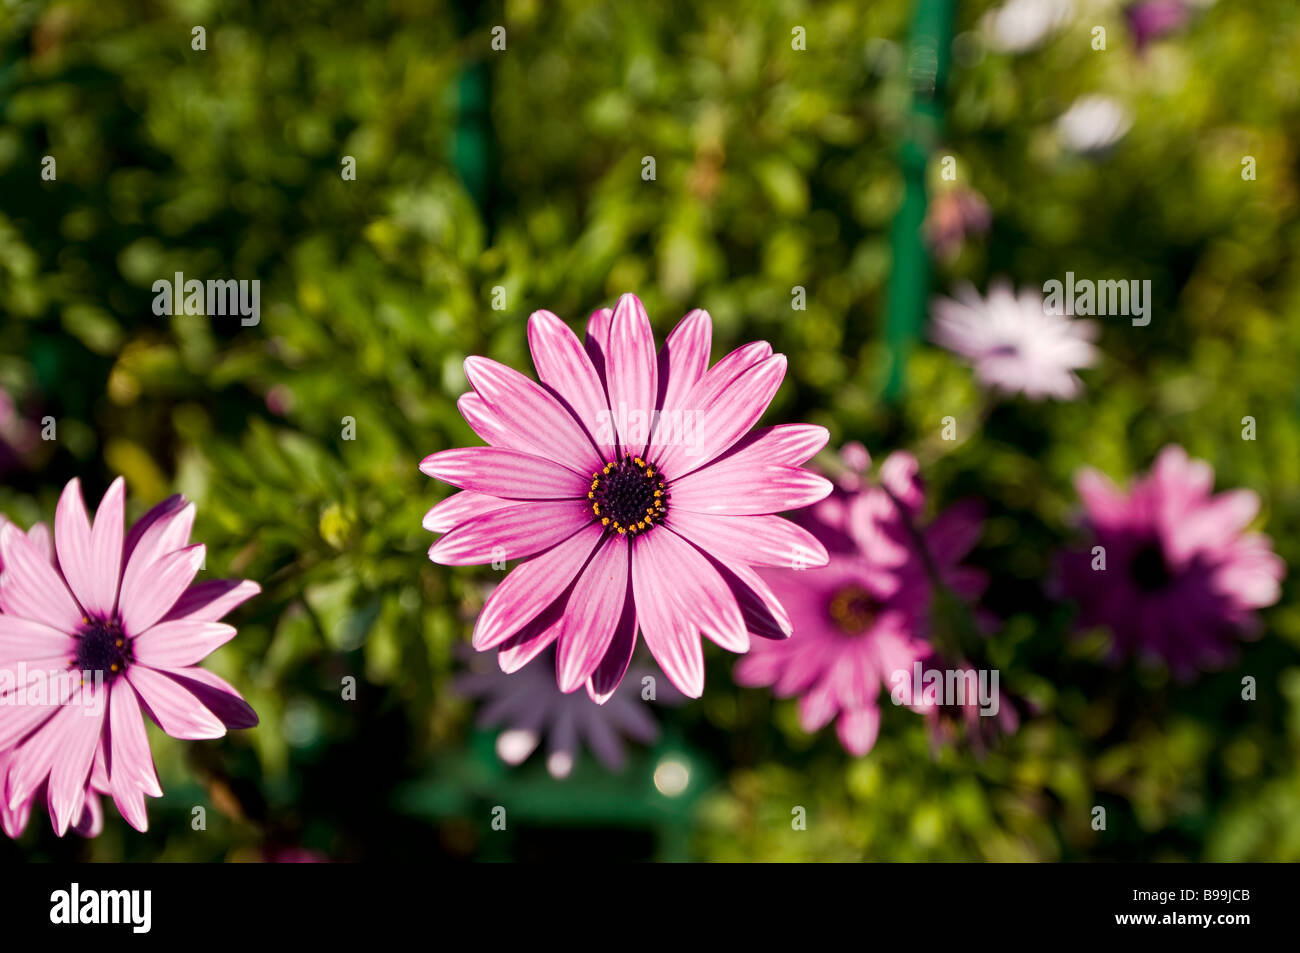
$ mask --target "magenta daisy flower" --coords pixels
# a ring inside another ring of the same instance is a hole
[[[624,737],[648,746],[659,738],[659,727],[648,709],[651,703],[641,698],[641,673],[633,669],[605,705],[597,705],[586,694],[562,694],[545,668],[535,664],[509,676],[495,666],[488,668],[477,666],[457,677],[452,686],[459,693],[484,703],[476,718],[478,726],[501,728],[496,740],[496,751],[501,760],[513,767],[528,759],[546,740],[546,769],[556,780],[568,777],[584,746],[608,769],[618,772],[625,763]],[[668,684],[656,687],[656,701],[671,704],[682,699]]]
[[[982,384],[1007,394],[1020,393],[1034,400],[1045,398],[1074,399],[1082,392],[1082,383],[1075,371],[1094,364],[1098,353],[1092,343],[1099,331],[1097,323],[1047,311],[1041,293],[1027,288],[1016,294],[1009,283],[1000,280],[992,285],[987,299],[982,299],[968,282],[957,288],[957,299],[937,298],[932,305],[933,317],[931,336],[937,343],[970,362]]]
[[[195,508],[178,495],[154,507],[126,533],[124,522],[124,483],[119,477],[106,492],[91,525],[75,478],[67,485],[58,504],[52,546],[43,526],[26,535],[11,523],[0,527],[0,703],[10,709],[0,720],[0,751],[5,752],[2,801],[11,819],[24,821],[33,800],[43,796],[58,834],[98,813],[96,792],[110,794],[125,819],[140,831],[147,828],[144,796],[161,796],[141,715],[146,712],[168,734],[181,739],[218,738],[229,728],[252,727],[258,717],[231,685],[197,664],[236,632],[218,619],[261,590],[252,581],[218,580],[192,584],[204,558],[205,546],[188,544]]]
[[[1080,626],[1106,626],[1113,634],[1112,660],[1131,654],[1164,660],[1178,677],[1188,678],[1198,669],[1220,668],[1234,657],[1237,639],[1259,634],[1255,610],[1277,602],[1285,567],[1265,535],[1245,531],[1259,510],[1259,496],[1245,489],[1212,494],[1214,474],[1210,463],[1190,459],[1181,447],[1170,445],[1161,451],[1150,473],[1123,492],[1101,473],[1085,468],[1075,479],[1085,510],[1085,523],[1094,538],[1089,548],[1064,555],[1059,576],[1064,594],[1080,603]]]
[[[890,692],[895,673],[912,673],[914,663],[930,659],[933,649],[927,638],[933,590],[925,558],[945,583],[962,596],[975,597],[985,585],[982,573],[957,565],[978,539],[982,520],[971,505],[954,506],[919,531],[917,522],[924,499],[913,456],[894,452],[883,462],[876,485],[864,481],[871,461],[861,445],[850,445],[841,457],[849,469],[833,495],[805,515],[804,523],[827,547],[830,558],[824,569],[766,569],[760,573],[790,613],[796,632],[789,640],[756,643],[750,654],[736,665],[735,678],[741,685],[771,686],[778,697],[798,697],[801,726],[813,733],[835,720],[840,743],[853,755],[865,755],[874,746],[880,726],[880,694]],[[918,550],[918,533],[926,555]]]
[[[477,619],[472,644],[480,651],[496,649],[502,670],[514,672],[555,642],[557,683],[566,694],[584,685],[594,701],[605,702],[622,680],[640,634],[669,679],[687,696],[700,697],[705,683],[701,634],[733,653],[748,651],[751,632],[780,638],[792,631],[785,611],[753,566],[825,562],[826,552],[809,533],[773,514],[809,505],[830,492],[830,482],[800,467],[828,440],[824,427],[785,424],[751,432],[783,380],[787,360],[763,341],[738,348],[710,368],[711,318],[699,309],[685,316],[657,354],[650,322],[640,300],[628,293],[613,310],[596,311],[588,323],[585,347],[557,316],[539,310],[529,318],[529,342],[540,383],[492,360],[471,356],[464,367],[473,390],[458,402],[469,425],[490,445],[437,452],[422,461],[421,472],[463,489],[429,511],[423,525],[444,535],[430,550],[430,559],[449,566],[524,559],[494,590]]]

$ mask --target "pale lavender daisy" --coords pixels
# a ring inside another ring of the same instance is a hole
[[[982,384],[1008,394],[1020,393],[1036,401],[1047,397],[1066,400],[1078,397],[1084,388],[1075,370],[1093,365],[1099,355],[1093,344],[1099,330],[1096,323],[1046,309],[1041,293],[1028,287],[1017,294],[1008,281],[994,281],[986,298],[982,298],[968,282],[957,287],[956,299],[938,298],[933,302],[931,336],[937,343],[970,362]]]
[[[509,676],[493,664],[480,664],[481,655],[471,660],[470,669],[457,677],[452,686],[457,693],[483,703],[476,720],[480,726],[501,728],[496,740],[497,755],[512,767],[525,761],[546,741],[546,769],[556,780],[569,776],[584,746],[604,765],[615,772],[625,765],[624,737],[649,746],[659,738],[659,729],[649,707],[656,702],[676,703],[683,699],[666,680],[654,679],[653,701],[643,698],[648,673],[633,669],[602,706],[582,693],[562,693],[552,675],[554,649],[547,649],[548,665],[528,666]]]

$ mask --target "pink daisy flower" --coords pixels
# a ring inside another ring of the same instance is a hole
[[[14,753],[12,749],[0,752],[0,829],[8,836],[16,839],[23,833],[30,819],[33,801],[45,795],[42,788],[36,795],[21,802],[11,808],[4,794],[7,789],[7,777]],[[103,815],[100,795],[108,793],[106,780],[101,777],[88,780],[84,805],[81,816],[70,828],[75,832],[87,838],[98,836],[103,826]],[[53,565],[57,566],[51,536],[45,524],[35,524],[27,534],[29,540],[39,553]],[[10,696],[3,693],[5,672],[13,673],[13,669],[6,668],[0,660],[0,702],[8,701]],[[10,522],[0,514],[0,530]],[[0,551],[0,574],[3,570],[2,549]],[[4,651],[0,650],[0,659]]]
[[[583,747],[588,748],[603,765],[613,771],[621,770],[625,762],[624,737],[649,746],[659,738],[659,727],[648,709],[651,703],[642,699],[641,673],[631,671],[605,705],[597,705],[584,694],[563,694],[544,667],[536,664],[509,676],[495,666],[485,669],[476,666],[457,677],[452,686],[460,694],[484,702],[476,720],[481,727],[501,727],[495,746],[499,759],[512,766],[524,763],[546,739],[547,745],[546,770],[558,780],[569,776]],[[682,699],[669,685],[656,686],[656,701],[671,704]]]
[[[1171,445],[1161,451],[1150,473],[1123,492],[1101,473],[1087,468],[1075,480],[1093,539],[1090,548],[1064,555],[1059,576],[1064,594],[1080,603],[1079,626],[1106,626],[1113,635],[1111,657],[1116,661],[1128,654],[1161,659],[1182,679],[1198,670],[1219,668],[1234,658],[1237,639],[1260,634],[1254,610],[1277,602],[1285,567],[1265,535],[1244,531],[1258,513],[1259,497],[1247,489],[1212,494],[1213,470],[1207,462],[1189,459],[1183,448]]]
[[[668,677],[687,696],[700,697],[705,681],[701,634],[731,652],[747,652],[751,633],[782,638],[792,630],[784,608],[752,567],[801,560],[824,563],[826,552],[808,532],[773,514],[812,504],[830,492],[830,482],[800,467],[826,443],[828,432],[817,426],[783,425],[751,432],[785,376],[786,359],[763,341],[743,346],[710,367],[711,318],[700,309],[685,316],[657,354],[649,319],[639,299],[622,295],[615,309],[593,312],[583,344],[555,314],[539,310],[529,318],[529,342],[540,383],[492,360],[471,356],[464,367],[473,390],[458,402],[467,422],[489,446],[441,451],[421,462],[423,473],[463,489],[428,512],[424,528],[446,534],[430,548],[430,559],[449,566],[524,559],[494,590],[477,619],[472,644],[479,651],[497,649],[502,670],[513,673],[555,642],[557,683],[566,694],[584,685],[594,701],[606,702],[624,677],[639,633]]]
[[[778,697],[798,697],[801,726],[813,733],[835,720],[839,740],[851,754],[862,756],[873,748],[880,727],[880,694],[890,692],[893,674],[904,671],[910,680],[914,663],[930,658],[934,650],[927,638],[933,591],[925,559],[948,587],[963,596],[974,597],[984,588],[983,573],[957,565],[977,541],[982,520],[972,505],[954,506],[921,530],[917,523],[924,500],[915,457],[894,452],[881,464],[878,484],[864,480],[871,462],[864,448],[856,444],[846,447],[841,459],[849,468],[833,495],[809,511],[803,522],[826,545],[830,558],[824,569],[766,569],[760,574],[789,611],[796,633],[787,641],[757,643],[735,669],[736,681],[746,686],[771,686]]]
[[[1036,400],[1044,398],[1073,399],[1082,392],[1082,382],[1074,370],[1094,364],[1098,354],[1092,343],[1100,330],[1094,322],[1046,311],[1040,292],[1027,288],[1016,294],[1009,283],[1000,280],[992,285],[987,299],[982,299],[968,282],[957,288],[957,299],[937,298],[932,305],[933,317],[931,336],[937,343],[970,362],[982,384],[1004,393],[1019,393]]]
[[[68,484],[59,500],[52,543],[44,526],[25,534],[8,522],[0,528],[0,705],[8,709],[0,719],[0,752],[5,752],[0,801],[11,820],[25,822],[31,803],[41,796],[47,803],[54,829],[61,835],[74,823],[89,830],[100,824],[97,793],[110,794],[122,815],[139,831],[147,828],[144,796],[161,796],[145,731],[144,711],[168,734],[181,739],[218,738],[228,729],[256,726],[257,716],[231,685],[196,664],[235,635],[235,629],[217,620],[261,589],[252,581],[217,580],[191,584],[204,559],[205,546],[188,544],[195,508],[177,495],[154,507],[126,533],[124,522],[124,483],[119,477],[105,494],[91,526],[76,478]]]

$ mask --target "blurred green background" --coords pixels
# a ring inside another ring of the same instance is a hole
[[[621,858],[821,860],[1300,860],[1300,622],[1292,581],[1235,668],[1181,687],[1159,672],[1105,666],[1099,641],[1067,639],[1072,611],[1042,594],[1054,551],[1073,537],[1073,471],[1087,463],[1125,480],[1171,441],[1214,463],[1218,484],[1258,490],[1264,527],[1290,567],[1300,562],[1300,217],[1297,213],[1300,13],[1293,0],[1217,3],[1139,53],[1119,2],[1083,2],[1032,50],[990,50],[981,18],[994,4],[922,0],[621,3],[553,2],[35,2],[0,0],[0,388],[8,397],[0,510],[22,525],[51,518],[64,481],[79,475],[94,500],[119,472],[129,481],[131,516],[176,490],[195,499],[210,575],[256,578],[265,592],[231,617],[241,634],[208,662],[257,708],[262,726],[212,742],[176,742],[149,728],[165,797],[149,803],[151,831],[137,835],[110,808],[102,837],[55,839],[41,809],[20,841],[0,843],[3,860],[258,860],[302,847],[334,860]],[[935,506],[970,495],[987,499],[991,517],[972,560],[993,574],[984,605],[1003,621],[986,650],[1026,709],[1019,731],[983,754],[962,743],[933,748],[923,719],[886,703],[880,741],[865,759],[846,756],[830,731],[800,732],[793,704],[731,682],[733,657],[713,649],[704,699],[655,712],[665,735],[614,776],[586,756],[568,781],[552,781],[537,755],[518,770],[500,766],[468,703],[447,690],[493,570],[433,566],[421,517],[447,490],[416,470],[428,452],[477,442],[456,411],[464,356],[480,353],[528,370],[525,319],[538,307],[579,323],[626,290],[642,296],[660,336],[693,306],[715,318],[714,356],[760,337],[788,355],[790,371],[768,418],[824,423],[839,442],[918,452]],[[1151,326],[1103,317],[1103,354],[1078,403],[986,405],[967,368],[926,342],[916,324],[930,295],[1002,275],[1035,288],[1066,273],[1152,279]],[[942,195],[941,157],[991,206],[992,228],[948,255],[923,256],[912,202]],[[154,315],[152,283],[180,270],[188,277],[261,280],[261,319]],[[1055,119],[1083,94],[1113,95],[1133,114],[1132,130],[1102,156],[1071,155],[1054,136]],[[665,760],[689,767],[688,790],[669,798],[652,781]],[[490,830],[495,804],[512,811],[508,832]],[[1240,701],[1242,676],[1258,679],[1258,701]],[[965,439],[936,439],[949,414]],[[43,417],[57,420],[57,441],[38,439]],[[807,831],[791,830],[793,807],[807,808]],[[1092,830],[1092,806],[1107,808],[1107,830]],[[192,807],[206,807],[207,830],[191,829]],[[1245,415],[1257,419],[1257,440],[1242,441]],[[56,158],[57,179],[41,179],[44,156]],[[357,678],[356,700],[340,698],[345,677]]]

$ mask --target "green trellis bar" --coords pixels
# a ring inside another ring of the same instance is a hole
[[[942,95],[947,75],[955,0],[918,0],[913,16],[906,66],[912,90],[906,136],[900,147],[899,162],[904,181],[904,197],[891,230],[892,270],[888,291],[885,336],[891,359],[884,397],[891,403],[899,402],[904,394],[906,362],[923,325],[929,276],[929,259],[921,233],[926,211],[926,173],[931,152],[939,140],[943,124]]]

